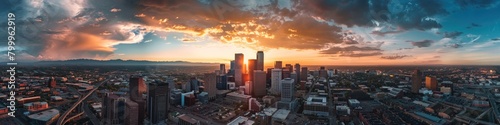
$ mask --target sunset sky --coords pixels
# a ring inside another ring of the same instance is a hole
[[[22,0],[18,2],[8,2],[13,0],[1,0],[0,5],[0,15],[4,16],[0,23],[2,29],[0,37],[6,39],[7,12],[16,13],[16,37],[17,57],[19,61],[58,60],[89,58],[87,59],[122,59],[162,61],[181,61],[227,63],[234,58],[234,53],[244,53],[246,60],[250,58],[255,59],[257,50],[264,51],[266,65],[278,60],[288,63],[299,63],[303,65],[394,65],[423,64],[478,65],[500,65],[500,1],[494,0],[331,0],[213,0],[37,0]],[[2,44],[1,49],[5,54],[7,44]],[[3,55],[0,59],[7,60]]]

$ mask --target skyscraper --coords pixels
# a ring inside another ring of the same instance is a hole
[[[286,64],[285,66],[288,70],[289,71],[291,72],[289,73],[293,72],[294,68],[293,70],[293,65],[290,64]]]
[[[139,118],[139,107],[138,103],[137,103],[133,101],[126,101],[126,103],[125,108],[126,106],[125,115],[125,123],[123,124],[130,125],[139,125],[139,121],[141,121],[137,118]]]
[[[290,78],[294,80],[295,81],[299,81],[297,80],[298,76],[297,73],[295,71],[290,73]]]
[[[275,61],[275,63],[274,68],[277,69],[281,69],[282,67],[282,61]]]
[[[302,67],[302,70],[300,74],[301,80],[307,80],[308,75],[308,71],[309,72],[307,67]]]
[[[140,76],[131,76],[129,79],[129,91],[130,99],[134,101],[143,101],[142,94],[146,92],[146,84],[144,82],[143,78]]]
[[[293,100],[294,100],[295,88],[295,81],[291,78],[286,78],[281,81],[281,101],[284,101],[289,102]]]
[[[204,91],[207,91],[209,100],[215,99],[215,97],[217,92],[216,77],[217,77],[215,73],[208,73],[204,74],[204,79],[203,77],[204,82],[204,86],[206,90]]]
[[[235,84],[237,87],[243,85],[243,75],[244,67],[243,69],[244,65],[244,55],[240,53],[236,53],[238,54],[235,54],[235,63],[234,72],[235,72],[234,76],[235,80]]]
[[[437,90],[437,81],[436,77],[427,76],[426,79],[426,88],[430,89],[431,90],[435,90],[433,91]]]
[[[271,89],[273,94],[280,94],[280,87],[282,78],[281,74],[282,76],[282,70],[280,69],[274,69],[272,70],[271,79]]]
[[[421,74],[420,70],[416,69],[412,75],[412,85],[411,92],[414,93],[418,93],[420,88],[421,88],[422,80],[421,75],[422,77],[422,72]]]
[[[252,86],[253,84],[253,97],[262,97],[266,95],[267,95],[266,88],[266,80],[267,82],[266,76],[266,72],[258,70],[256,70],[255,69],[253,78],[254,80]]]
[[[256,58],[257,56],[257,61],[256,68],[254,69],[259,70],[263,71],[264,67],[264,55],[263,51],[258,51],[257,54]]]
[[[226,71],[225,64],[220,64],[220,74],[226,74]]]
[[[227,79],[227,75],[225,74],[219,74],[217,77],[217,89],[220,90],[226,90],[227,88],[227,84],[228,80]]]
[[[148,92],[148,96],[147,100],[148,104],[147,108],[148,114],[148,119],[150,123],[155,124],[162,123],[167,117],[169,105],[169,94],[170,92],[168,87],[168,83],[157,81],[149,84]]]
[[[253,95],[253,85],[252,81],[246,81],[245,84],[245,92],[244,90],[245,95]]]
[[[250,81],[255,81],[253,80],[254,70],[256,70],[256,66],[257,60],[255,59],[249,59],[248,62],[248,73],[249,77],[248,75]]]
[[[125,115],[124,115],[126,108],[125,106],[126,98],[113,94],[109,93],[106,93],[106,95],[103,99],[103,107],[104,111],[102,112],[104,123],[105,124],[114,124],[112,125],[119,124],[124,124],[125,120]]]
[[[327,71],[324,66],[321,66],[319,72],[319,77],[321,77],[328,78]]]
[[[300,74],[301,76],[301,71],[300,73],[301,68],[299,63],[296,63],[295,66],[295,71],[297,76],[296,81],[297,83],[301,81]]]

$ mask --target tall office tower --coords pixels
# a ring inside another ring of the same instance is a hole
[[[256,70],[256,68],[257,64],[256,66],[257,60],[255,59],[249,59],[248,62],[248,71],[247,69],[248,73],[249,81],[255,81],[253,80],[254,70]]]
[[[320,70],[319,71],[319,77],[321,77],[328,78],[327,71],[325,68],[326,67],[321,66]]]
[[[421,74],[420,70],[416,69],[412,75],[412,85],[411,92],[414,93],[419,93],[419,91],[421,87],[422,81],[422,77],[421,79],[422,73]]]
[[[219,74],[217,77],[217,89],[220,90],[226,90],[227,88],[227,84],[228,80],[227,79],[227,75],[225,74]]]
[[[272,70],[271,79],[271,89],[273,94],[280,94],[280,88],[282,77],[282,70],[280,69],[274,69]]]
[[[426,79],[426,88],[430,89],[431,90],[435,90],[433,91],[437,90],[437,81],[436,77],[427,76]]]
[[[148,104],[147,109],[148,115],[148,119],[150,123],[155,124],[162,123],[167,117],[168,112],[169,108],[169,94],[170,92],[168,87],[168,83],[157,81],[149,84],[148,92],[148,96],[147,100]]]
[[[308,72],[309,72],[307,67],[302,67],[302,70],[300,74],[301,80],[302,80],[306,81],[308,76]]]
[[[253,84],[253,97],[259,97],[259,98],[264,96],[267,95],[266,88],[266,80],[267,82],[266,76],[266,72],[258,70],[255,70],[254,73],[253,77],[254,80],[252,86]]]
[[[143,101],[142,94],[146,92],[146,84],[144,82],[143,78],[140,76],[131,76],[129,79],[129,91],[130,99],[137,102],[138,101]]]
[[[220,74],[226,74],[225,64],[220,64]]]
[[[55,88],[56,86],[56,82],[54,77],[52,77],[48,79],[48,83],[47,84],[49,88]]]
[[[286,64],[285,67],[289,70],[287,71],[293,72],[293,65],[290,64]]]
[[[193,77],[190,79],[189,85],[190,83],[190,87],[189,88],[191,89],[188,89],[190,93],[190,91],[195,91],[193,92],[198,93],[199,92],[199,88],[200,84],[197,78]]]
[[[274,69],[281,69],[282,67],[282,61],[275,61]]]
[[[104,112],[101,114],[103,114],[104,124],[115,125],[124,124],[125,120],[125,114],[124,116],[125,110],[125,102],[127,101],[125,97],[121,97],[117,95],[109,93],[106,93],[106,95],[103,99],[103,106]]]
[[[175,77],[169,76],[166,78],[166,82],[168,83],[169,87],[169,89],[175,89],[175,83],[176,85],[174,78],[175,80]]]
[[[289,68],[286,68],[286,67],[282,69],[282,76],[283,80],[285,78],[290,78],[291,70],[290,72]]]
[[[298,76],[296,72],[295,71],[290,73],[290,78],[297,82],[298,80],[297,81],[297,76]]]
[[[253,95],[252,91],[253,93],[253,85],[252,81],[246,81],[245,84],[245,89],[244,94],[247,95]]]
[[[286,78],[281,81],[281,101],[284,101],[289,102],[293,100],[294,100],[295,88],[295,81],[293,79],[289,78]]]
[[[209,101],[210,100],[215,99],[215,98],[217,91],[216,79],[217,77],[216,73],[207,73],[205,74],[204,75],[204,79],[203,77],[204,85],[204,86],[208,94]]]
[[[244,69],[244,55],[240,53],[236,53],[238,54],[235,54],[235,65],[234,70],[235,86],[238,87],[242,85],[243,85],[243,76],[242,76],[244,72],[243,73]]]
[[[230,68],[227,74],[232,75],[230,76],[234,76],[234,71],[235,67],[236,63],[235,65],[235,60],[231,60],[230,63]]]
[[[257,57],[256,55],[257,59],[256,68],[254,69],[259,70],[263,71],[264,67],[264,55],[263,51],[258,51],[257,53]]]
[[[300,70],[301,70],[300,64],[298,63],[295,64],[295,69],[296,75],[297,75],[295,80],[296,82],[300,82],[301,80],[300,76],[301,74]]]
[[[125,108],[126,106],[125,115],[125,125],[139,125],[139,115],[138,117],[139,111],[139,104],[133,101],[126,101]]]

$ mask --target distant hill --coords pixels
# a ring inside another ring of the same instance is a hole
[[[216,65],[219,63],[208,63],[198,62],[178,61],[157,61],[137,60],[123,60],[119,59],[109,60],[104,60],[84,59],[74,59],[70,60],[60,60],[48,61],[28,62],[21,62],[17,64],[20,65],[176,65],[197,66],[205,66]],[[0,63],[0,65],[4,65],[7,63]]]

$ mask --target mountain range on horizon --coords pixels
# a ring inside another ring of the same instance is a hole
[[[219,63],[196,62],[182,61],[158,61],[138,60],[130,60],[114,59],[106,60],[86,59],[72,59],[68,60],[48,60],[29,62],[19,62],[18,65],[181,65],[179,66],[186,65],[192,66],[201,65],[205,66],[214,65],[218,65]],[[7,63],[1,63],[4,65]]]

